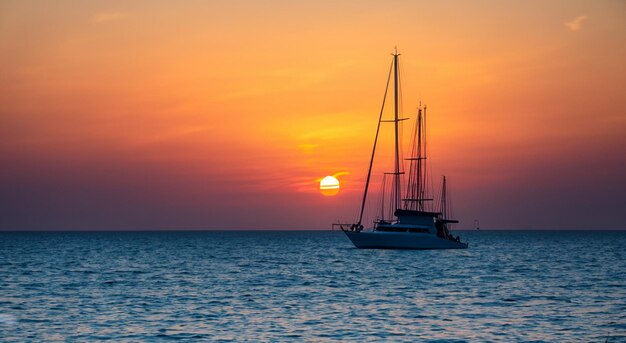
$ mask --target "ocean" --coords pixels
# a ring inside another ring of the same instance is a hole
[[[342,232],[302,231],[214,231],[207,232],[0,232],[0,341],[12,342],[71,341],[158,341],[165,340],[248,341],[463,342],[626,342],[626,231],[457,231],[470,245],[468,250],[419,251],[355,249]]]

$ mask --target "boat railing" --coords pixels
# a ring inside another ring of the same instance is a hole
[[[355,232],[359,232],[363,230],[365,226],[358,224],[338,223],[333,223],[332,226],[332,230],[334,231],[336,226],[337,227],[344,232],[349,232],[347,231]]]

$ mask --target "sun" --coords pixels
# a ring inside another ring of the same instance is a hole
[[[322,195],[327,196],[333,196],[337,194],[338,194],[340,186],[339,181],[336,177],[332,176],[325,176],[320,182],[320,191]]]

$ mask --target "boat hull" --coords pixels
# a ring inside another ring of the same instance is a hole
[[[357,248],[366,249],[410,249],[417,250],[440,249],[466,249],[469,244],[438,237],[434,235],[430,234],[403,232],[388,232],[376,231],[368,232],[344,231],[347,236],[350,240]]]

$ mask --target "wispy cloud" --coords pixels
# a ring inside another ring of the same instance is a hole
[[[567,28],[572,31],[577,31],[581,29],[582,27],[582,23],[589,17],[585,15],[580,16],[576,17],[569,21],[564,23]]]
[[[125,12],[104,11],[102,12],[97,13],[91,17],[91,22],[94,24],[100,24],[113,21],[120,20],[127,17],[129,14]]]

